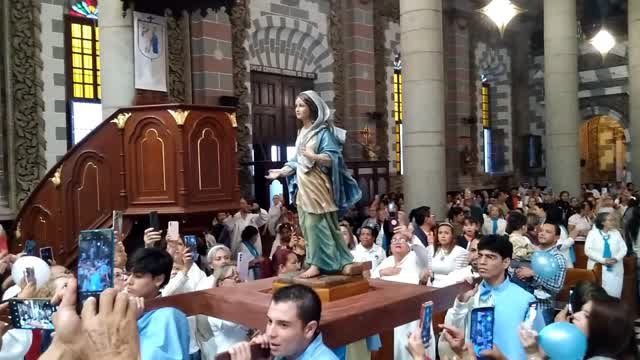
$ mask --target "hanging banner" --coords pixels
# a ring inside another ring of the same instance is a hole
[[[164,17],[138,12],[134,12],[134,46],[135,76],[135,88],[156,91],[167,91],[167,40],[166,33],[167,25]]]

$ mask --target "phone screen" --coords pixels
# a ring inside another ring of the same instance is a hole
[[[155,211],[153,211],[149,213],[149,227],[154,229],[156,231],[160,230],[160,227],[158,213]]]
[[[36,241],[34,240],[26,240],[25,243],[24,251],[27,256],[36,256]]]
[[[197,251],[197,239],[195,235],[186,235],[184,236],[184,240],[185,246],[186,246],[190,248],[192,252],[192,259],[196,262],[198,254]]]
[[[480,307],[472,310],[471,315],[471,326],[470,337],[473,344],[476,355],[480,356],[481,351],[493,349],[494,307]]]
[[[167,237],[171,239],[177,239],[179,236],[179,222],[177,221],[169,221],[168,224]]]
[[[573,303],[573,292],[574,292],[573,288],[569,290],[569,300],[567,305],[568,307],[568,312],[569,314],[573,314],[572,301]]]
[[[115,244],[114,233],[112,229],[100,229],[94,230],[81,231],[79,239],[78,281],[79,303],[83,303],[88,298],[92,296],[96,296],[106,289],[113,287],[114,259]]]
[[[44,248],[40,248],[39,253],[40,251],[40,258],[46,262],[47,262],[47,264],[51,265],[53,260],[53,252],[51,247],[42,247]]]
[[[9,300],[9,304],[12,324],[15,329],[42,329],[53,330],[52,315],[57,310],[57,306],[51,304],[50,299],[19,299],[13,298]]]
[[[427,347],[431,339],[432,311],[433,313],[433,301],[428,301],[430,302],[426,302],[422,305],[421,328],[421,333],[422,341],[425,347]]]
[[[23,271],[24,271],[23,277],[27,283],[36,283],[35,272],[34,268],[32,267],[25,267]]]

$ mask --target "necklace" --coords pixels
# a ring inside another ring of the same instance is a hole
[[[440,253],[440,260],[443,261],[444,261],[445,257],[449,255],[451,252],[451,250],[447,252],[444,248],[440,248],[438,252]]]

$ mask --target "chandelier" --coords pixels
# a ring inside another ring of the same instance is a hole
[[[497,26],[502,37],[507,26],[513,18],[522,13],[526,11],[525,10],[515,5],[509,0],[492,0],[489,4],[477,11],[489,17]]]

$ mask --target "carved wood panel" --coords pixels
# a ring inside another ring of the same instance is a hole
[[[132,119],[136,122],[124,132],[129,135],[126,143],[127,167],[127,186],[130,203],[134,205],[147,203],[166,204],[176,204],[176,170],[175,130],[175,124],[167,124],[170,120],[165,118],[166,122],[158,116],[148,116],[137,119]]]
[[[237,173],[224,170],[234,168],[236,163],[234,143],[230,141],[233,137],[232,130],[227,124],[228,120],[225,113],[211,114],[204,114],[199,117],[192,115],[192,121],[189,125],[185,135],[185,141],[187,154],[186,179],[190,189],[190,195],[189,202],[193,204],[223,199],[231,199],[236,182]]]

